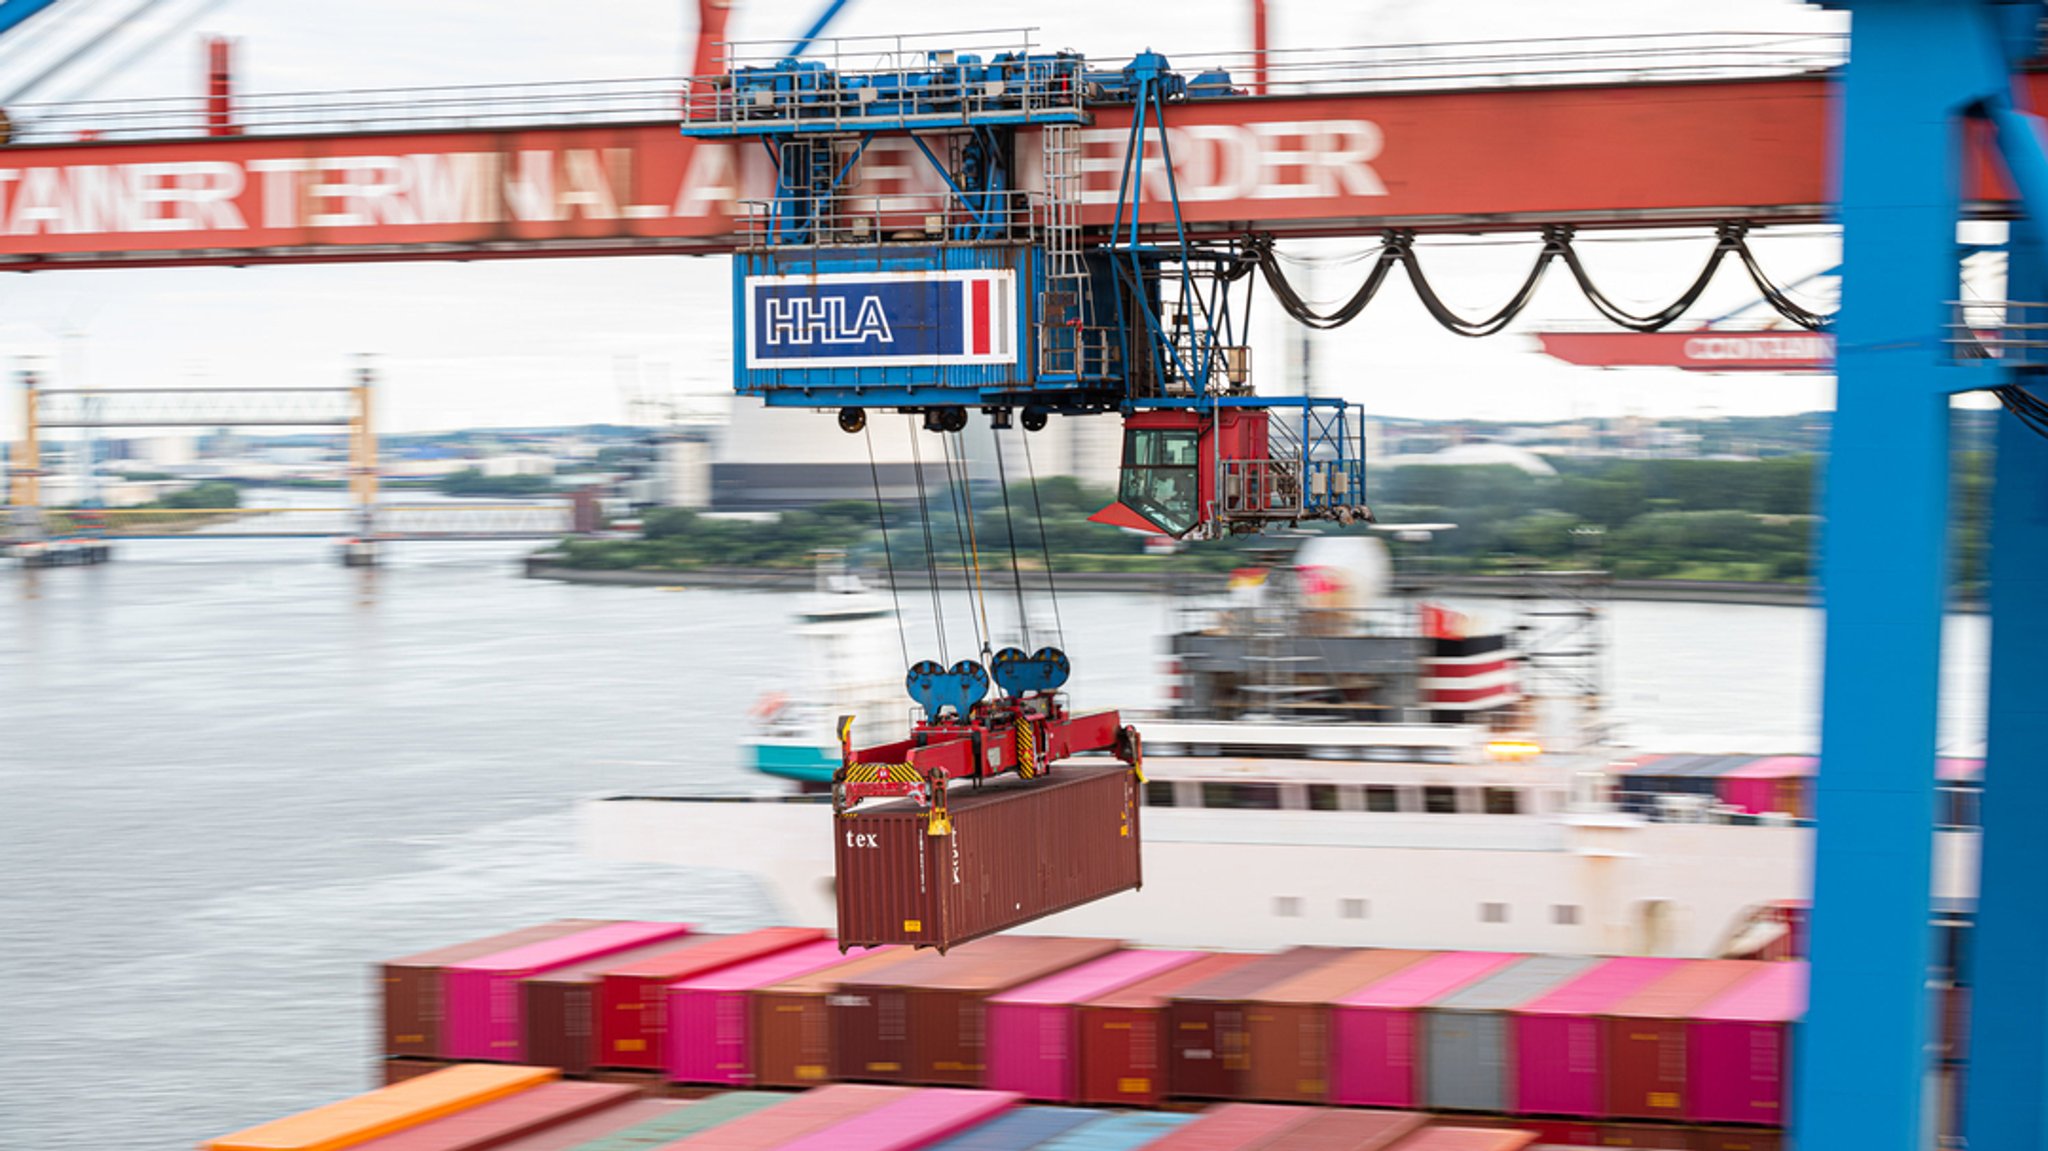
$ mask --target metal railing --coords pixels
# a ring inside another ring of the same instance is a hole
[[[361,415],[361,389],[350,387],[193,387],[189,388],[98,388],[76,389],[37,388],[33,393],[35,424],[41,428],[279,427],[302,428],[351,426]]]
[[[96,538],[325,538],[361,536],[423,540],[506,539],[554,539],[571,533],[573,511],[567,501],[529,504],[476,504],[380,505],[369,515],[367,532],[364,509],[349,507],[123,508],[47,509],[40,514],[39,538],[91,537]]]
[[[1682,81],[1803,75],[1838,67],[1846,58],[1846,35],[1725,32],[1339,46],[1274,50],[1267,54],[1268,94],[1283,95]],[[875,120],[876,104],[895,97],[882,88],[837,90],[822,103],[770,98],[766,107],[735,99],[731,77],[643,77],[527,83],[236,94],[231,129],[237,135],[266,136],[667,122],[701,115],[711,125],[763,114],[840,117],[850,130]],[[16,104],[7,108],[13,145],[207,136],[210,128],[208,97],[192,96]],[[818,41],[805,56],[839,73],[884,77],[928,76],[934,68],[933,53],[962,55],[1036,52],[1028,30]],[[961,108],[988,111],[1011,101],[1037,118],[1076,112],[1087,93],[1060,83],[1071,69],[1110,100],[1123,60],[1099,60],[1090,69],[1074,56],[1032,65],[993,96],[984,85],[960,85]],[[1182,74],[1227,70],[1233,91],[1247,91],[1255,72],[1250,52],[1173,54],[1172,63]],[[787,43],[725,44],[728,67],[778,69]]]
[[[1943,342],[1952,358],[1960,361],[1993,363],[2010,367],[2048,366],[2048,302],[1993,300],[1949,301],[1950,319],[1944,326]]]
[[[1038,375],[1081,382],[1119,380],[1123,375],[1122,334],[1114,328],[1042,322],[1038,324]]]
[[[976,195],[970,203],[945,193],[880,196],[846,195],[795,196],[741,201],[740,235],[744,247],[869,244],[900,240],[919,242],[1029,243],[1036,240],[1045,221],[1044,203],[1037,193],[1023,191]]]

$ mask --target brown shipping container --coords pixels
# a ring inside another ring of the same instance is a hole
[[[981,1083],[986,1060],[985,1000],[990,996],[1119,950],[1117,941],[1060,937],[1001,936],[958,947],[951,955],[924,954],[911,961],[845,980],[833,996],[831,1022],[836,1079],[972,1087]]]
[[[611,922],[591,919],[564,919],[384,962],[379,969],[383,1022],[383,1052],[388,1056],[440,1057],[440,1023],[443,1017],[442,976],[443,968],[528,944],[563,937]]]
[[[857,981],[883,969],[923,956],[910,948],[889,947],[855,959],[847,963],[757,991],[753,996],[757,1085],[764,1087],[812,1087],[831,1078],[833,1062],[831,1002],[846,981]]]
[[[1245,1007],[1258,993],[1349,954],[1344,948],[1299,947],[1264,957],[1235,970],[1176,992],[1169,1008],[1169,1093],[1178,1096],[1219,1099],[1240,1099],[1245,1075],[1250,1063]]]
[[[1172,994],[1260,959],[1257,954],[1214,954],[1079,1005],[1078,1025],[1081,1066],[1079,1103],[1100,1105],[1156,1106],[1166,1096],[1167,1012]]]
[[[1678,1119],[1683,1112],[1687,1065],[1686,1020],[1712,1000],[1767,965],[1755,960],[1702,960],[1685,964],[1619,1003],[1607,1012],[1608,1117],[1620,1119]]]
[[[449,1061],[406,1058],[389,1058],[381,1061],[381,1084],[388,1086],[440,1070],[452,1065]]]
[[[708,942],[723,936],[694,934],[683,940],[669,939],[528,977],[519,983],[523,1003],[524,1057],[528,1063],[559,1068],[566,1075],[587,1076],[596,1064],[598,1040],[596,1034],[598,991],[605,971],[639,960]]]
[[[1325,1102],[1329,1092],[1330,1028],[1331,1004],[1343,996],[1435,953],[1405,950],[1363,950],[1350,952],[1299,976],[1263,989],[1248,1005],[1245,1017],[1248,1062],[1242,1082],[1243,1099],[1272,1102]]]
[[[930,813],[907,799],[856,811],[834,821],[839,940],[846,947],[898,943],[945,949],[1141,885],[1138,781],[1128,766],[1063,766],[1041,779],[1004,778],[976,788],[954,788],[948,795],[952,832],[940,835],[928,834]]]

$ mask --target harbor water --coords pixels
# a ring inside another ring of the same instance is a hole
[[[790,594],[581,586],[517,578],[521,544],[401,544],[378,570],[344,570],[318,541],[167,541],[123,544],[109,567],[0,572],[0,981],[8,1009],[0,1051],[0,1147],[169,1149],[366,1088],[372,1075],[375,960],[564,915],[683,919],[720,931],[768,925],[775,913],[741,876],[586,860],[575,851],[573,804],[589,795],[754,790],[763,784],[740,767],[749,706],[801,674],[802,652],[786,631]],[[1629,739],[1652,751],[1806,752],[1816,745],[1820,615],[1804,608],[1620,602],[1609,607],[1608,700]],[[1137,594],[1062,595],[1058,628],[1076,669],[1070,692],[1082,707],[1157,705],[1159,633],[1172,622],[1167,601]],[[1979,616],[1950,620],[1943,745],[1973,751],[1981,741],[1985,632]],[[905,595],[909,656],[937,655],[928,597]],[[973,654],[961,633],[966,605],[955,592],[950,657]],[[992,593],[987,609],[999,630],[1015,617]]]

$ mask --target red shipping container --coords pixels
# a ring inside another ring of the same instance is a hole
[[[1168,1013],[1171,995],[1256,961],[1262,957],[1249,954],[1215,954],[1084,1003],[1078,1008],[1076,1025],[1081,1035],[1080,1103],[1096,1105],[1154,1106],[1164,1099],[1166,1092]]]
[[[1321,1113],[1317,1108],[1247,1103],[1230,1103],[1209,1108],[1198,1118],[1145,1145],[1144,1151],[1250,1151],[1268,1146],[1270,1142],[1309,1123]]]
[[[751,1084],[755,1079],[753,991],[850,962],[834,941],[823,939],[673,984],[667,988],[669,1028],[666,1065],[670,1081],[732,1085]]]
[[[1352,1106],[1413,1107],[1420,1101],[1422,1008],[1522,958],[1517,954],[1485,952],[1449,952],[1421,960],[1339,998],[1332,1008],[1330,1102]]]
[[[1224,1099],[1241,1098],[1244,1080],[1250,1061],[1245,1005],[1261,991],[1350,954],[1344,948],[1300,947],[1271,955],[1175,993],[1169,1009],[1169,1092],[1177,1096]]]
[[[661,1146],[660,1151],[775,1151],[812,1133],[878,1109],[911,1095],[911,1088],[853,1084],[833,1084],[789,1097],[786,1101],[728,1121],[710,1129]]]
[[[1804,962],[1775,963],[1702,1007],[1687,1024],[1687,1087],[1682,1118],[1702,1123],[1746,1123],[1779,1126],[1783,1124],[1791,1026],[1805,1011],[1809,970]]]
[[[777,1151],[917,1151],[996,1117],[1016,1104],[1019,1098],[1014,1093],[963,1089],[929,1088],[782,1145]]]
[[[1678,1119],[1684,1111],[1687,1074],[1686,1021],[1709,1002],[1772,965],[1742,960],[1693,960],[1611,1008],[1608,1013],[1608,1116],[1615,1118]]]
[[[1201,959],[1199,952],[1134,950],[1113,954],[989,998],[987,1020],[989,1051],[987,1085],[994,1090],[1013,1091],[1027,1098],[1070,1103],[1079,1099],[1081,1066],[1080,1004]]]
[[[1512,1129],[1463,1126],[1431,1127],[1414,1134],[1393,1146],[1392,1151],[1521,1151],[1535,1143],[1536,1136],[1530,1132]]]
[[[448,967],[446,977],[448,1012],[442,1040],[451,1059],[522,1062],[524,1041],[523,1010],[520,981],[528,977],[599,957],[616,954],[665,939],[680,939],[692,930],[686,924],[623,921],[543,942],[533,943]]]
[[[956,949],[951,956],[927,952],[906,963],[887,966],[842,984],[830,998],[836,1077],[951,1086],[980,1086],[986,1065],[986,1002],[989,997],[1117,951],[1120,945],[1108,940],[1010,935],[983,939]]]
[[[1545,996],[1514,1009],[1511,1021],[1514,1049],[1514,1096],[1509,1105],[1518,1114],[1600,1117],[1606,1108],[1607,1058],[1603,1012],[1685,964],[1683,959],[1628,957],[1608,960]]]
[[[560,1126],[574,1120],[609,1110],[638,1096],[635,1087],[588,1083],[552,1082],[506,1098],[495,1100],[409,1129],[354,1145],[360,1151],[477,1151]]]
[[[1427,1122],[1427,1116],[1406,1112],[1337,1109],[1321,1112],[1303,1123],[1258,1146],[1258,1151],[1383,1151],[1396,1145]]]
[[[606,971],[599,995],[600,1064],[604,1066],[658,1070],[662,1067],[667,1028],[667,998],[662,990],[670,984],[821,939],[825,933],[818,929],[781,927],[765,929],[720,939],[699,947],[687,947]]]
[[[839,940],[848,947],[894,943],[945,949],[1142,885],[1138,780],[1131,768],[1061,766],[1042,779],[1004,777],[976,788],[949,791],[950,833],[931,835],[930,813],[906,799],[857,810],[834,821]]]
[[[1774,1130],[1750,1127],[1746,1128],[1720,1128],[1700,1129],[1693,1132],[1688,1151],[1784,1151],[1784,1135]]]
[[[679,946],[676,940],[667,940],[528,977],[520,982],[525,1061],[536,1065],[557,1067],[566,1075],[587,1076],[598,1063],[598,995],[604,971],[654,955],[671,953]],[[681,945],[695,947],[723,937],[715,935],[692,935]]]
[[[1632,1148],[1644,1151],[1695,1151],[1698,1133],[1692,1129],[1663,1125],[1641,1124],[1597,1124],[1597,1133],[1590,1145],[1605,1148]]]
[[[441,1032],[445,1009],[444,983],[446,966],[484,957],[528,944],[567,936],[607,924],[606,920],[566,919],[441,948],[385,962],[379,968],[384,1024],[383,1050],[386,1055],[437,1058],[443,1055]]]
[[[1309,972],[1260,991],[1247,1008],[1246,1022],[1249,1062],[1243,1090],[1247,1099],[1269,1102],[1321,1103],[1330,1098],[1334,1039],[1332,1025],[1333,1003],[1435,956],[1435,952],[1383,949],[1354,951]]]

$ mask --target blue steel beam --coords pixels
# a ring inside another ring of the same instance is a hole
[[[791,58],[801,56],[823,33],[847,5],[850,0],[828,0],[827,4],[810,26],[794,43],[787,54]]]
[[[58,0],[0,0],[0,37],[53,6]]]
[[[1812,933],[1813,981],[1804,1034],[1795,1048],[1794,1142],[1803,1151],[1919,1151],[1932,1145],[1928,1095],[1930,901],[1937,695],[1948,564],[1948,387],[1957,369],[1947,363],[1941,336],[1958,284],[1955,237],[1960,195],[1958,113],[1986,93],[1978,0],[1849,0],[1852,40],[1837,124],[1844,298],[1838,326],[1838,391],[1826,478],[1823,577],[1827,609]]]

